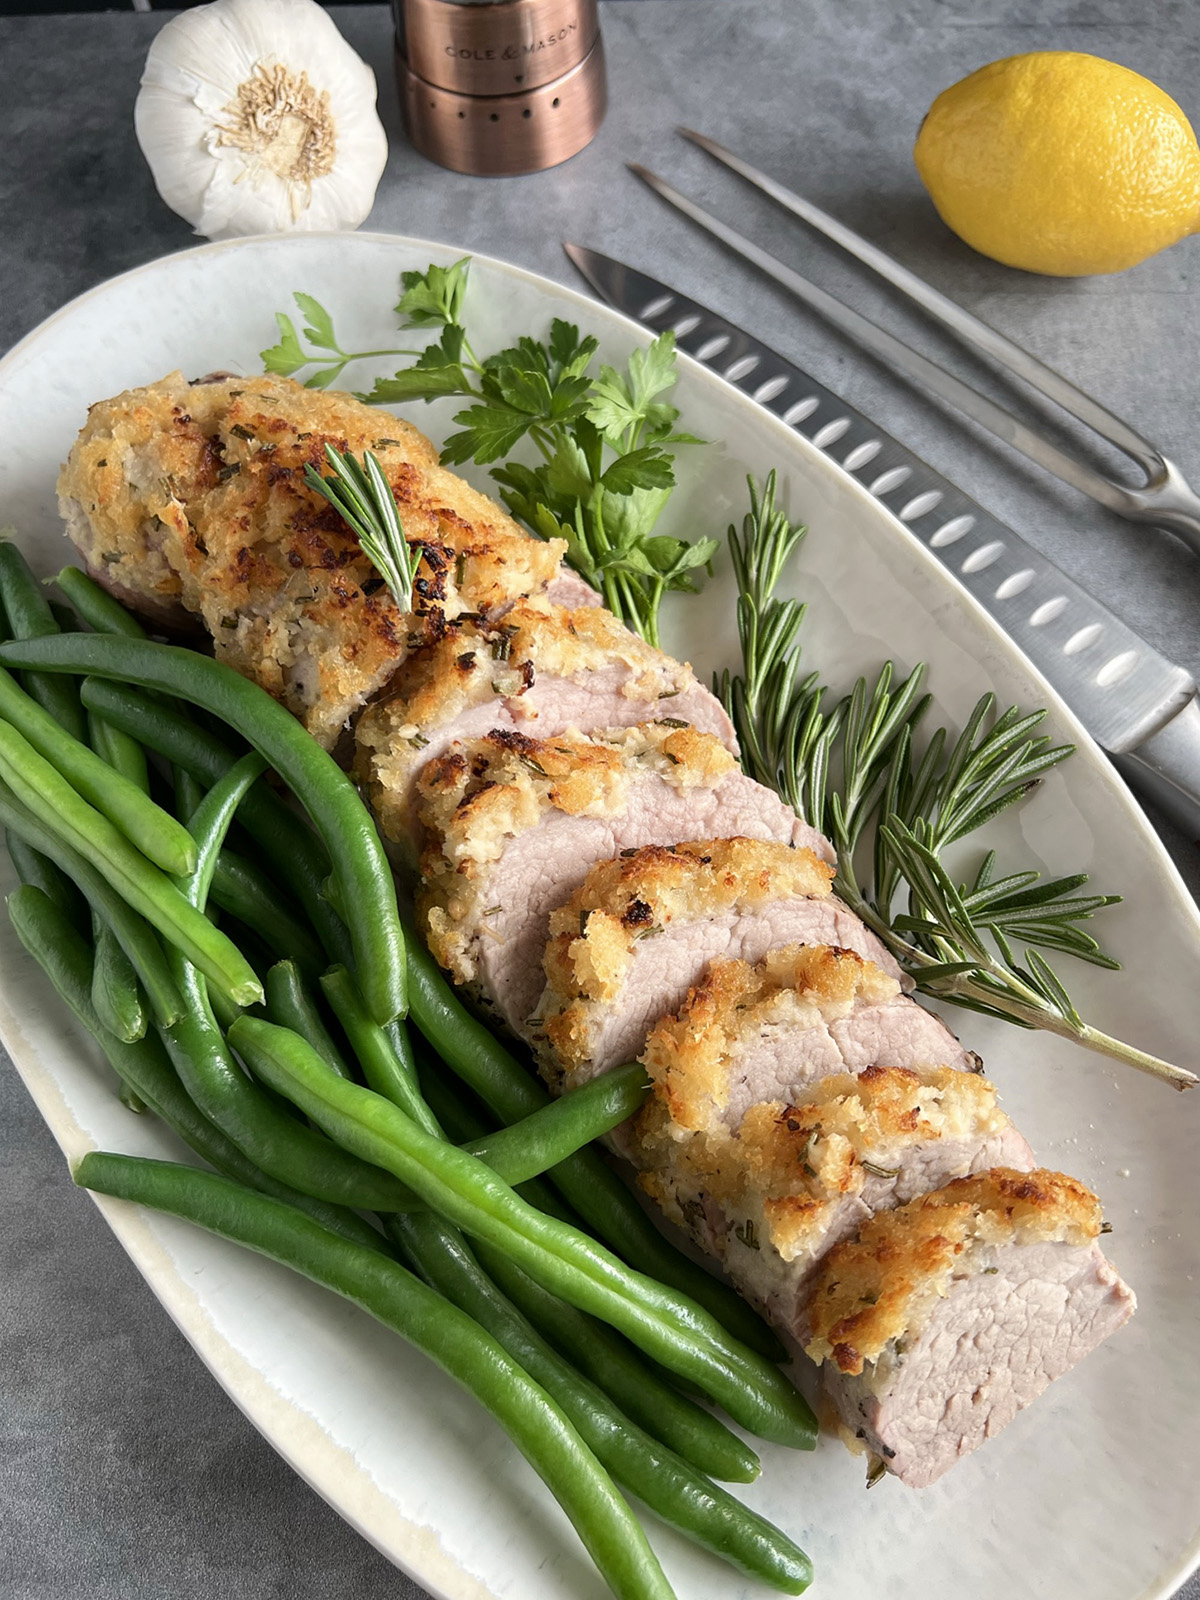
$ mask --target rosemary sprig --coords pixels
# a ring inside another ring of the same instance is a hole
[[[1072,750],[1038,733],[1046,712],[999,712],[993,695],[982,696],[956,741],[943,727],[918,740],[931,700],[923,691],[924,664],[897,683],[892,663],[885,663],[872,686],[861,678],[850,694],[833,704],[817,673],[803,671],[800,632],[806,607],[774,592],[807,530],[791,523],[775,504],[776,478],[771,473],[761,494],[751,479],[751,508],[740,530],[729,528],[729,547],[737,581],[742,673],[721,675],[714,685],[735,724],[749,773],[773,788],[833,842],[839,859],[835,890],[881,939],[923,992],[962,1007],[1068,1038],[1182,1088],[1198,1082],[1195,1075],[1108,1036],[1084,1021],[1043,951],[1067,954],[1107,969],[1118,967],[1083,925],[1120,896],[1084,893],[1086,873],[1045,880],[1033,868],[998,874],[995,851],[987,852],[969,882],[956,882],[942,854],[1027,796]]]
[[[325,454],[333,475],[324,478],[311,464],[305,467],[305,481],[337,510],[357,536],[362,549],[385,581],[401,613],[410,610],[414,576],[422,554],[421,548],[409,546],[404,536],[394,495],[375,454],[365,450],[361,465],[350,452],[344,454],[326,442]]]

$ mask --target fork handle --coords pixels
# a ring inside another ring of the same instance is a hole
[[[1149,523],[1169,529],[1183,539],[1195,553],[1200,554],[1200,498],[1173,462],[1160,456],[1160,467],[1144,488],[1122,488],[1121,503],[1111,507],[1130,520]]]

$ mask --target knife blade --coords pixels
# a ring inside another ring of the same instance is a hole
[[[1014,530],[987,511],[918,456],[795,365],[728,320],[659,281],[588,247],[565,243],[566,254],[601,299],[658,334],[672,328],[680,348],[780,418],[864,486],[967,589],[1049,681],[1131,783],[1164,808],[1193,837],[1200,836],[1200,709],[1194,677],[1161,653]]]

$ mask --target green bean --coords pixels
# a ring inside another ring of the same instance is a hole
[[[189,1012],[167,1035],[167,1045],[192,1096],[250,1157],[282,1181],[315,1191],[321,1198],[380,1209],[389,1208],[371,1194],[404,1203],[402,1186],[387,1183],[385,1175],[351,1158],[311,1129],[301,1128],[287,1107],[239,1074],[212,1015],[205,986],[194,967],[177,952],[168,955]],[[200,854],[196,871],[180,886],[191,903],[202,910],[221,845],[238,805],[263,770],[263,757],[253,751],[236,762],[199,802],[188,821]],[[302,1134],[299,1142],[291,1136],[296,1129]]]
[[[427,1048],[416,1052],[419,1081],[422,1094],[441,1127],[454,1142],[464,1145],[495,1130],[494,1123],[487,1123],[464,1103],[464,1094],[471,1093],[462,1085],[450,1086],[439,1069],[444,1065],[435,1060]],[[586,1231],[580,1219],[545,1178],[536,1177],[513,1188],[532,1205],[572,1227]]]
[[[673,1387],[664,1373],[621,1334],[537,1284],[498,1247],[478,1239],[473,1246],[482,1267],[541,1334],[613,1400],[639,1426],[705,1474],[726,1481],[749,1483],[757,1480],[762,1466],[756,1453],[712,1413]]]
[[[259,754],[252,752],[239,760],[218,780],[190,813],[186,828],[193,843],[193,869],[177,883],[180,891],[194,908],[204,911],[224,840],[237,810],[250,788],[265,771],[265,762]]]
[[[0,780],[0,823],[44,856],[69,877],[113,931],[137,972],[158,1023],[168,1025],[179,1017],[183,1008],[182,998],[170,972],[162,946],[148,922],[134,911],[93,865],[90,857],[68,845],[58,834],[42,823]]]
[[[250,861],[227,848],[222,850],[216,862],[211,894],[214,903],[258,934],[271,949],[274,957],[294,961],[309,978],[318,977],[328,964],[319,944],[300,915]]]
[[[148,1017],[134,967],[111,929],[98,914],[93,913],[93,935],[95,950],[91,994],[94,1007],[104,1027],[125,1043],[132,1043],[146,1035]]]
[[[132,1043],[146,1035],[148,1016],[136,972],[110,927],[94,912],[91,924],[94,948],[92,999],[102,1024],[124,1042]],[[86,719],[89,742],[95,754],[149,798],[150,784],[146,755],[140,743],[88,711]],[[133,1112],[145,1111],[145,1103],[126,1083],[122,1082],[122,1101]],[[57,621],[63,621],[52,601]]]
[[[346,1035],[367,1083],[374,1092],[398,1107],[407,1116],[434,1137],[443,1138],[440,1128],[421,1095],[410,1047],[402,1027],[381,1028],[369,1014],[357,984],[345,967],[335,967],[321,977],[321,986]]]
[[[199,807],[206,792],[204,785],[190,774],[186,769],[173,765],[171,771],[171,780],[175,798],[175,808],[178,815],[185,824]]]
[[[52,599],[48,602],[51,615],[59,632],[75,632],[80,630],[81,623],[79,615],[69,606]]]
[[[256,1165],[278,1181],[323,1200],[364,1210],[386,1212],[401,1210],[412,1202],[411,1192],[394,1175],[364,1161],[289,1114],[238,1067],[213,1016],[202,979],[186,960],[168,953],[185,1003],[185,1012],[162,1036],[180,1079],[197,1107]],[[243,1014],[229,1032],[248,1019]]]
[[[584,1148],[562,1162],[547,1175],[587,1224],[634,1268],[681,1291],[704,1307],[734,1335],[769,1360],[788,1359],[781,1342],[745,1301],[675,1249],[656,1228],[598,1151]],[[471,1087],[504,1124],[515,1122],[550,1103],[549,1093],[523,1068],[502,1043],[461,1004],[418,934],[406,926],[410,1001],[413,1021],[449,1067]]]
[[[89,742],[98,756],[128,781],[134,784],[147,796],[150,792],[149,774],[145,752],[139,742],[92,713],[87,713],[87,721]]]
[[[88,903],[70,877],[45,855],[31,845],[16,831],[6,829],[5,842],[8,853],[21,883],[41,889],[75,929],[81,934],[91,926]]]
[[[513,1125],[472,1144],[470,1150],[513,1186],[535,1177],[574,1150],[626,1119],[642,1101],[649,1083],[643,1068],[635,1063],[608,1074]],[[389,1031],[379,1028],[368,1015],[352,977],[344,968],[334,968],[322,977],[322,986],[350,1041],[369,1087],[401,1110],[426,1131],[440,1138],[443,1132],[421,1094],[410,1047],[394,1023]]]
[[[301,1035],[316,1050],[332,1071],[343,1078],[352,1078],[352,1073],[325,1024],[315,999],[296,965],[285,959],[272,966],[266,976],[266,1003],[268,1019]]]
[[[489,1280],[460,1233],[430,1213],[393,1219],[387,1230],[425,1280],[479,1323],[560,1406],[588,1445],[618,1483],[689,1538],[727,1560],[750,1577],[757,1578],[786,1593],[800,1594],[813,1579],[807,1555],[778,1529],[740,1503],[620,1412],[600,1389],[582,1377],[539,1333],[515,1305]]]
[[[120,1080],[118,1086],[118,1097],[123,1105],[135,1115],[145,1114],[149,1109],[147,1104],[124,1080]]]
[[[285,709],[266,692],[225,665],[184,649],[111,636],[78,634],[36,639],[0,646],[0,657],[15,665],[112,677],[180,696],[222,717],[263,754],[305,807],[321,835],[349,911],[354,963],[370,1012],[382,1025],[406,1011],[405,944],[399,921],[394,880],[373,822],[351,781]]]
[[[83,619],[94,631],[142,639],[146,637],[146,631],[131,613],[81,569],[67,566],[57,574],[55,581]]]
[[[28,745],[133,844],[165,871],[176,874],[190,870],[195,861],[194,845],[180,822],[150,801],[147,793],[88,746],[69,737],[55,719],[23,691],[9,673],[0,669],[0,718],[6,719]]]
[[[23,641],[43,636],[58,635],[59,627],[40,584],[19,549],[10,539],[0,537],[0,601],[11,634],[16,641]],[[76,683],[31,671],[22,675],[26,691],[69,735],[81,741],[86,737],[84,719]]]
[[[620,1600],[673,1600],[672,1592],[633,1513],[555,1403],[478,1324],[397,1263],[346,1244],[293,1210],[211,1174],[125,1157],[95,1153],[86,1156],[73,1174],[78,1184],[173,1213],[287,1265],[354,1302],[412,1343],[479,1400],[504,1429],[564,1508],[604,1578]]]
[[[644,1103],[650,1083],[644,1068],[636,1062],[609,1070],[582,1087],[574,1089],[520,1121],[465,1146],[514,1186],[557,1165],[560,1161],[622,1123]]]
[[[147,1106],[190,1147],[220,1172],[297,1207],[351,1242],[387,1252],[387,1244],[380,1234],[352,1210],[321,1202],[279,1183],[259,1170],[205,1118],[185,1093],[160,1040],[153,1032],[134,1044],[124,1044],[103,1028],[90,1001],[92,956],[84,940],[54,906],[35,890],[22,890],[9,897],[9,914],[23,945],[41,966],[69,1009],[100,1046],[127,1094]]]
[[[249,793],[239,812],[239,823],[251,835],[275,877],[294,890],[331,960],[344,963],[350,959],[349,932],[324,895],[324,884],[330,873],[329,859],[318,835],[263,781]],[[86,678],[80,692],[85,705],[209,787],[237,759],[232,749],[179,711],[154,702],[146,696],[121,684]]]
[[[587,1361],[579,1360],[589,1376],[642,1426],[710,1475],[741,1481],[752,1481],[758,1470],[757,1457],[709,1412],[691,1403],[699,1390],[664,1371],[612,1329],[541,1290],[515,1268],[516,1282],[530,1292],[524,1296],[513,1285],[504,1289],[530,1320],[567,1356],[574,1359],[576,1347],[586,1347]],[[465,1148],[496,1130],[496,1124],[466,1104],[466,1096],[476,1097],[460,1083],[451,1086],[443,1065],[422,1040],[416,1051],[421,1092],[450,1139]],[[581,1232],[592,1232],[551,1183],[539,1177],[512,1186],[518,1194],[538,1209]],[[542,1323],[540,1300],[552,1305],[556,1314]],[[476,1250],[482,1260],[487,1247],[476,1240]]]
[[[538,1329],[646,1430],[705,1472],[727,1480],[752,1481],[758,1471],[758,1457],[714,1416],[677,1391],[660,1368],[609,1327],[542,1290],[491,1247],[476,1240],[476,1252],[508,1296]],[[483,1137],[493,1128],[465,1103],[463,1086],[452,1088],[427,1050],[417,1052],[420,1089],[450,1139],[463,1146]],[[524,1200],[569,1226],[583,1228],[580,1219],[550,1184],[537,1177],[514,1187]]]
[[[468,1232],[502,1246],[530,1276],[563,1298],[618,1328],[669,1370],[695,1382],[742,1425],[768,1439],[803,1449],[815,1446],[816,1425],[810,1409],[784,1376],[764,1359],[732,1339],[709,1313],[650,1279],[629,1269],[605,1248],[530,1207],[479,1160],[426,1132],[381,1096],[334,1076],[305,1041],[284,1028],[243,1015],[229,1030],[230,1041],[255,1074],[288,1097],[347,1149],[393,1172],[433,1209]]]
[[[0,774],[22,802],[47,819],[49,826],[74,848],[88,854],[107,881],[141,915],[182,951],[238,1005],[263,998],[256,975],[236,947],[181,895],[174,883],[143,857],[127,838],[106,818],[80,798],[62,776],[10,726],[0,722]]]

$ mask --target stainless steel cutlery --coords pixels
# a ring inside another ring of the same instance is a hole
[[[860,345],[957,409],[1033,462],[1126,519],[1171,528],[1200,553],[1200,499],[1174,463],[1133,427],[1007,337],[946,297],[869,241],[715,141],[689,129],[679,129],[683,135],[791,213],[856,257],[966,344],[978,350],[1063,409],[1133,461],[1143,480],[1129,485],[1069,453],[984,394],[814,284],[642,166],[631,163],[631,169],[661,197],[781,285]]]
[[[1131,781],[1167,809],[1194,839],[1200,837],[1200,708],[1192,675],[1163,655],[1007,525],[989,513],[912,452],[795,365],[729,321],[668,286],[596,251],[567,243],[568,256],[603,300],[657,332],[673,329],[680,347],[779,417],[865,486],[941,563],[997,621],[1053,685]]]

